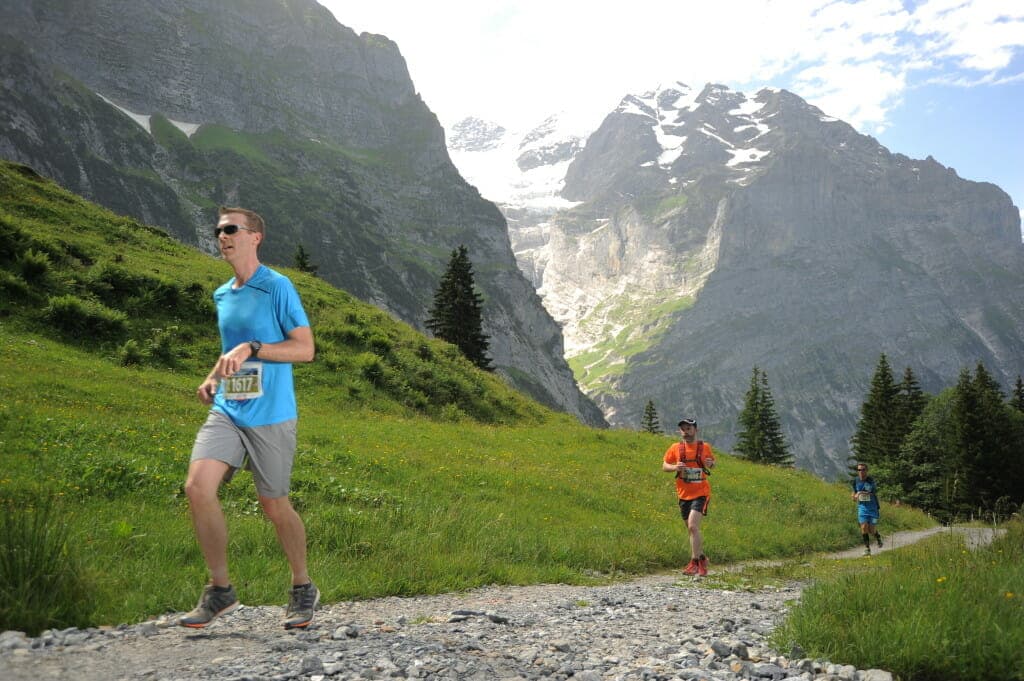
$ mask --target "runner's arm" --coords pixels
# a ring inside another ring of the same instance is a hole
[[[283,363],[308,362],[313,360],[315,353],[315,346],[310,326],[300,326],[289,331],[286,339],[275,343],[263,343],[257,359],[267,361]],[[232,375],[238,371],[244,361],[252,358],[252,348],[247,340],[237,345],[219,358],[207,379],[217,379]]]
[[[311,362],[315,356],[315,344],[311,328],[307,326],[299,326],[288,332],[286,339],[276,343],[268,343],[264,342],[259,352],[258,359],[267,361],[284,363]],[[247,341],[235,347],[232,351],[239,350],[247,358],[251,357],[251,350]]]
[[[680,469],[680,464],[678,455],[675,455],[674,452],[676,445],[671,445],[663,457],[662,472],[678,472]],[[675,462],[671,460],[675,458]]]
[[[262,360],[287,363],[312,361],[315,355],[315,344],[310,326],[300,326],[289,331],[286,339],[276,343],[263,343],[258,358]],[[198,399],[204,404],[211,404],[220,379],[235,374],[243,363],[252,357],[252,350],[249,342],[242,342],[219,357],[211,371],[197,389]]]

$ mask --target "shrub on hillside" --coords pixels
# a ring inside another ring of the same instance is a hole
[[[443,406],[440,411],[440,419],[445,422],[456,423],[462,422],[466,418],[466,414],[461,410],[457,404],[452,403]]]
[[[123,366],[137,366],[142,364],[145,360],[145,356],[138,342],[133,339],[129,339],[118,349],[118,357],[119,363]]]
[[[51,264],[49,257],[45,252],[37,251],[33,249],[29,249],[20,256],[19,261],[19,267],[21,276],[29,285],[36,286],[45,286],[48,282],[50,276]]]
[[[24,231],[10,222],[4,219],[0,219],[0,264],[14,263],[27,247],[29,239]]]
[[[380,357],[372,353],[360,353],[356,358],[356,365],[361,376],[370,383],[379,388],[383,385],[385,369],[384,365]]]
[[[136,366],[144,364],[159,366],[174,367],[177,362],[175,351],[175,343],[178,327],[174,326],[163,328],[151,328],[152,335],[142,343],[133,338],[126,341],[118,350],[118,360],[122,366]]]
[[[0,298],[3,302],[0,305],[0,309],[6,309],[7,303],[17,301],[26,301],[32,298],[32,291],[26,282],[18,276],[6,270],[0,270]]]
[[[148,314],[161,311],[175,310],[182,303],[185,295],[178,283],[153,275],[149,275],[132,272],[115,262],[103,261],[90,268],[86,282],[87,288],[106,304],[122,308],[129,312]]]
[[[152,329],[153,334],[146,344],[146,354],[157,363],[167,366],[174,366],[176,360],[174,352],[174,341],[176,333],[178,329],[175,325],[164,328],[156,328]]]
[[[122,312],[111,309],[96,301],[82,299],[72,295],[65,295],[50,298],[43,317],[55,327],[66,334],[84,339],[109,340],[115,339],[124,334],[127,327],[127,316]]]

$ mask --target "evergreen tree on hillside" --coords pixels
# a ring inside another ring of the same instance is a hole
[[[898,386],[893,417],[892,437],[898,444],[897,449],[891,453],[882,469],[886,476],[886,492],[892,492],[892,498],[898,498],[900,489],[906,489],[907,481],[912,475],[910,461],[905,461],[902,456],[903,446],[915,423],[923,411],[930,398],[923,392],[911,368],[906,366],[902,381]]]
[[[1010,406],[1019,412],[1024,413],[1024,381],[1022,381],[1022,377],[1018,374],[1014,388],[1010,397]]]
[[[740,430],[734,450],[749,460],[761,463],[780,465],[792,465],[792,459],[784,439],[767,378],[767,374],[755,366],[752,371],[750,385],[745,397],[744,406],[738,418]]]
[[[923,411],[928,402],[929,398],[922,390],[912,370],[909,366],[905,368],[903,379],[898,388],[895,431],[895,435],[901,442],[910,431],[914,422]]]
[[[782,433],[780,420],[777,414],[773,397],[769,387],[767,373],[762,370],[761,375],[760,404],[758,411],[760,429],[763,435],[764,450],[762,456],[763,462],[775,465],[792,465],[793,461]]]
[[[482,296],[475,291],[472,267],[465,245],[461,245],[453,251],[446,270],[434,295],[434,301],[425,325],[435,336],[457,346],[471,362],[483,370],[494,370],[487,355],[489,340],[482,330]]]
[[[310,274],[316,277],[318,266],[313,264],[309,259],[309,257],[302,244],[300,242],[296,248],[294,255],[294,267],[299,270]]]
[[[972,377],[966,369],[962,372],[956,388],[953,409],[953,431],[962,469],[955,499],[957,511],[965,517],[979,511],[990,511],[994,509],[996,501],[1004,496],[1020,499],[1022,492],[1019,487],[1021,465],[1020,448],[1014,441],[1016,434],[1010,408],[1005,402],[1000,386],[979,361]]]
[[[1015,410],[1005,399],[999,383],[986,369],[980,361],[976,367],[974,379],[975,390],[983,397],[984,412],[988,419],[983,423],[985,455],[975,464],[980,480],[990,485],[983,500],[985,511],[1006,510],[1007,505],[1014,507],[1024,503],[1024,449],[1021,444],[1024,425]]]
[[[949,388],[930,400],[906,437],[900,450],[901,467],[898,480],[886,481],[886,489],[896,499],[919,508],[933,515],[943,523],[950,522],[955,514],[954,494],[957,490],[960,467],[957,442],[951,425],[953,418],[954,388]]]
[[[995,510],[1004,515],[1014,509],[1019,512],[1024,510],[1024,415],[1012,407],[1008,406],[1010,421],[1010,436],[1008,446],[1006,451],[1005,472],[1003,476],[1003,492],[1001,497],[997,497]]]
[[[875,477],[888,478],[891,471],[891,459],[897,453],[900,443],[896,425],[898,391],[886,355],[882,353],[876,366],[868,394],[861,408],[861,414],[850,442],[854,460],[866,463],[875,470]]]
[[[660,422],[659,417],[654,404],[652,400],[648,400],[644,410],[641,424],[643,431],[654,434],[662,434],[663,432]]]
[[[760,421],[759,410],[761,402],[760,396],[761,384],[759,367],[753,366],[749,387],[744,399],[744,406],[738,418],[738,423],[740,430],[737,436],[737,441],[734,447],[735,452],[750,460],[758,460],[759,454],[763,450],[762,435],[759,425]]]

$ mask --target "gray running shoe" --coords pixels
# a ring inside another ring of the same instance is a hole
[[[204,588],[202,595],[196,608],[180,618],[178,622],[181,626],[193,628],[203,628],[212,622],[216,617],[233,612],[240,604],[233,586],[229,586],[227,591],[219,591],[212,585],[207,584]]]
[[[285,614],[284,629],[304,628],[310,624],[320,600],[320,591],[311,581],[308,585],[293,586],[290,592],[289,603]]]

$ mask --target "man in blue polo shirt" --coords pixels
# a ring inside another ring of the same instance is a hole
[[[220,356],[196,392],[200,402],[211,406],[208,418],[196,436],[185,486],[197,539],[211,576],[196,607],[178,621],[184,627],[202,628],[218,616],[234,611],[240,603],[228,576],[227,527],[218,496],[219,487],[244,466],[252,472],[261,507],[274,526],[292,573],[292,587],[284,621],[285,629],[307,627],[312,620],[320,595],[307,572],[305,525],[288,500],[296,444],[297,411],[291,363],[313,361],[315,350],[313,335],[299,296],[289,279],[259,263],[258,249],[267,232],[261,216],[245,208],[221,208],[215,233],[223,259],[232,266],[235,276],[214,292],[222,347]]]
[[[858,521],[860,525],[865,549],[864,555],[871,556],[870,538],[873,534],[879,548],[883,545],[882,537],[877,529],[880,516],[880,506],[877,494],[878,486],[874,479],[868,475],[868,468],[866,463],[858,463],[856,467],[857,477],[851,481],[852,493],[851,497],[858,503]]]

